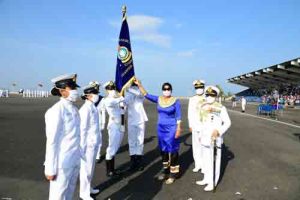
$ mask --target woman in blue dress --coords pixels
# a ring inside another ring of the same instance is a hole
[[[178,154],[180,143],[179,139],[181,131],[181,108],[180,101],[176,98],[172,96],[172,85],[169,83],[164,83],[162,86],[162,96],[157,96],[147,93],[139,81],[135,79],[135,84],[137,84],[139,88],[144,95],[148,100],[157,104],[158,119],[157,128],[158,139],[159,147],[161,152],[163,167],[163,171],[158,177],[159,180],[166,180],[166,184],[172,184],[177,176],[179,172],[179,154]]]

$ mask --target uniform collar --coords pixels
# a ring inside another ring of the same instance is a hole
[[[73,105],[73,102],[70,101],[63,97],[60,97],[60,99],[64,104],[69,105]]]
[[[118,96],[117,92],[115,91],[112,93],[108,93],[107,97],[112,98],[117,98]]]
[[[85,103],[88,105],[93,105],[94,103],[93,102],[89,100],[85,100]]]

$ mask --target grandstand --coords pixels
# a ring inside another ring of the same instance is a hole
[[[300,57],[290,60],[277,64],[241,75],[231,78],[227,79],[227,82],[244,86],[249,88],[236,94],[238,100],[242,96],[246,97],[247,101],[258,102],[278,102],[282,100],[286,105],[290,105],[300,107]]]
[[[299,92],[300,84],[300,57],[278,64],[277,64],[264,68],[244,74],[228,79],[227,82],[244,86],[249,88],[250,90],[241,91],[247,93],[251,92],[258,96],[277,90],[281,94],[289,95],[291,94],[295,95]]]

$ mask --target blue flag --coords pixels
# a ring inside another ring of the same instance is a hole
[[[129,87],[132,82],[134,78],[135,73],[134,72],[134,67],[132,55],[131,45],[130,40],[129,29],[126,16],[125,14],[122,21],[121,32],[120,30],[119,41],[118,52],[116,70],[116,74],[115,79],[116,87],[120,94],[123,95],[126,88]]]

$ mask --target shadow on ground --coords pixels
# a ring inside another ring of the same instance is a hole
[[[153,161],[160,157],[160,152],[158,147],[148,152],[144,156],[144,162],[145,166],[152,165],[147,168],[139,175],[134,178],[129,180],[127,184],[112,194],[102,199],[133,199],[131,200],[140,199],[153,199],[161,189],[164,182],[157,180],[157,176],[162,168],[162,164],[160,159],[153,163]],[[180,155],[180,164],[181,176],[186,172],[192,162],[193,162],[191,154],[192,149],[190,145],[190,148],[186,151]],[[97,186],[101,191],[105,190],[118,182],[122,179],[130,177],[135,172],[124,172],[122,177],[118,179],[110,179],[103,183]],[[181,143],[186,144],[186,140],[189,138],[190,134],[186,134],[181,137]],[[127,162],[119,167],[119,169],[126,169],[130,164],[130,162]]]
[[[299,139],[300,142],[300,133],[293,133],[293,135]]]

